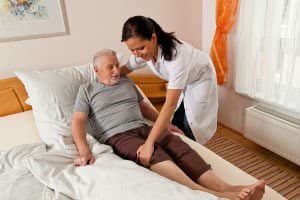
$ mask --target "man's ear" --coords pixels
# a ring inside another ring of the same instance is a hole
[[[97,68],[98,67],[94,65],[93,67],[95,72],[98,72]]]

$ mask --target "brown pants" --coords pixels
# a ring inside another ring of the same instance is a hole
[[[196,180],[205,172],[211,168],[192,148],[184,142],[177,136],[171,133],[167,132],[155,143],[153,155],[152,156],[150,162],[151,165],[167,160],[171,160],[179,166],[192,180]],[[120,156],[125,159],[134,161],[138,164],[140,164],[137,158],[136,152],[140,145],[144,144],[152,128],[152,127],[143,126],[133,129],[127,131],[113,136],[106,141],[106,144],[110,145],[114,150],[114,152]]]

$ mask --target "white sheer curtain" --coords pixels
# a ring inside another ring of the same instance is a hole
[[[233,52],[232,61],[234,72],[234,87],[237,92],[251,97],[263,102],[283,108],[299,116],[300,112],[300,0],[241,0],[239,14],[236,29],[231,37]]]

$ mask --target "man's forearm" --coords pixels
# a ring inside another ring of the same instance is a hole
[[[85,152],[89,151],[89,147],[86,138],[85,123],[82,121],[77,121],[72,123],[72,132],[75,144],[76,144],[77,149],[79,152],[81,154]]]
[[[157,120],[158,116],[158,112],[153,108],[145,102],[144,101],[139,104],[141,104],[140,106],[143,117],[151,121],[155,122]]]

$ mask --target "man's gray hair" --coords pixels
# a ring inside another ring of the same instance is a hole
[[[114,50],[108,49],[103,49],[99,51],[94,55],[93,60],[93,65],[98,67],[97,64],[98,60],[102,61],[101,60],[101,58],[104,56],[110,56],[114,55],[112,56],[117,56],[116,52]]]

